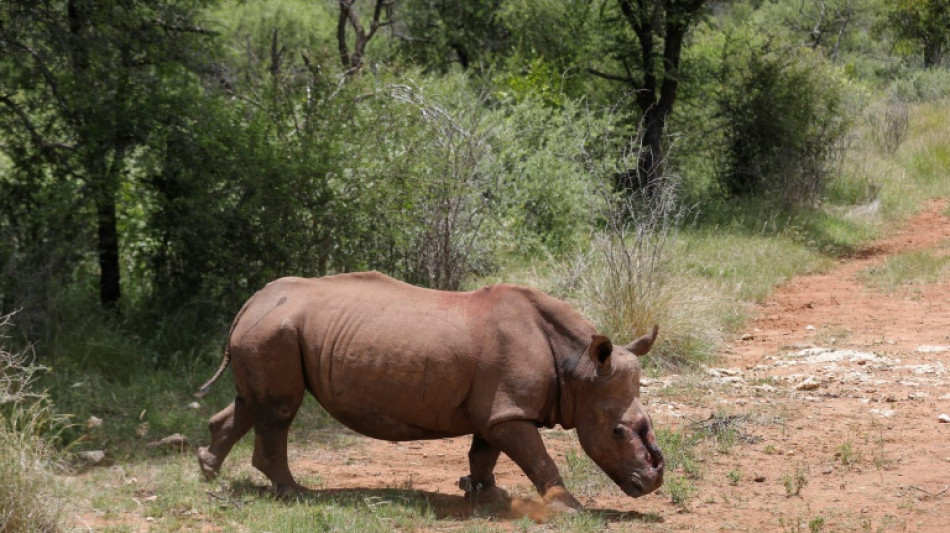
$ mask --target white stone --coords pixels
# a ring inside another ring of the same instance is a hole
[[[795,390],[813,390],[818,389],[821,385],[821,383],[813,377],[810,376],[795,386]]]
[[[94,450],[88,451],[79,452],[77,456],[91,466],[95,466],[101,464],[105,459],[105,452],[102,450]]]
[[[940,353],[950,351],[950,346],[938,345],[922,345],[917,347],[916,351],[922,353]]]

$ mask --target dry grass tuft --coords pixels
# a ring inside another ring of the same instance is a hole
[[[31,350],[11,352],[0,343],[0,480],[0,532],[46,532],[61,531],[61,500],[56,494],[56,481],[52,473],[58,462],[58,453],[47,441],[45,437],[55,433],[64,420],[55,414],[45,393],[33,391],[38,374],[45,368],[33,364]],[[11,315],[0,316],[0,333],[9,328]]]

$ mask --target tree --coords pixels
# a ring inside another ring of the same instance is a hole
[[[658,186],[662,177],[664,156],[663,151],[665,125],[674,105],[680,80],[680,60],[687,31],[696,20],[707,0],[616,0],[621,16],[607,19],[607,23],[616,22],[621,26],[609,48],[607,55],[624,73],[605,72],[595,67],[588,68],[588,72],[606,79],[621,82],[632,92],[641,115],[640,121],[641,137],[637,168],[622,172],[617,178],[617,187],[622,190],[652,189]],[[628,36],[632,32],[634,40]]]
[[[375,0],[372,18],[368,30],[364,28],[354,4],[357,0],[338,0],[340,8],[337,29],[337,37],[341,63],[344,69],[352,73],[358,72],[364,64],[365,50],[367,45],[379,29],[392,23],[392,7],[396,0]],[[348,41],[347,32],[348,27],[352,28],[353,38],[352,50]],[[383,15],[387,16],[384,20]]]
[[[899,43],[922,51],[925,68],[931,68],[939,64],[950,42],[950,5],[944,0],[894,0],[888,4],[880,25],[880,29],[894,31]]]
[[[194,42],[213,33],[194,24],[196,3],[188,2],[149,2],[138,0],[115,3],[90,0],[69,0],[65,2],[4,2],[0,8],[0,69],[0,130],[5,135],[6,149],[18,171],[4,186],[18,190],[22,205],[42,196],[61,200],[55,207],[80,212],[72,217],[74,224],[92,224],[99,272],[99,298],[104,309],[117,309],[121,293],[120,245],[118,205],[120,192],[130,173],[130,164],[137,148],[144,145],[152,133],[177,119],[175,101],[192,81],[185,67],[202,49]],[[34,221],[39,225],[56,224],[56,217]],[[28,247],[31,235],[22,234],[21,244]]]
[[[505,2],[498,0],[471,0],[463,2],[452,0],[406,0],[400,3],[400,30],[394,34],[403,49],[416,61],[444,71],[452,64],[459,64],[465,71],[471,67],[486,66],[491,61],[498,58],[509,45],[509,31],[498,19],[499,11]]]

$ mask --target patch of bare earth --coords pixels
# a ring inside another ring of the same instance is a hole
[[[827,273],[796,278],[776,290],[748,326],[748,332],[724,352],[718,368],[709,369],[700,379],[678,376],[646,381],[644,395],[656,427],[688,432],[709,419],[734,422],[729,440],[699,450],[701,477],[690,481],[697,490],[684,505],[674,505],[668,490],[631,500],[612,485],[580,499],[591,509],[605,511],[610,529],[725,531],[950,531],[950,424],[938,422],[940,413],[950,413],[950,285],[946,282],[908,287],[890,292],[864,287],[856,274],[893,255],[916,250],[937,249],[950,238],[950,220],[943,213],[944,203],[935,203],[907,222],[900,230]],[[356,437],[356,445],[332,451],[317,451],[301,442],[293,444],[292,469],[305,481],[324,491],[400,488],[423,492],[441,519],[493,516],[503,528],[517,512],[481,512],[462,499],[457,480],[467,472],[468,438],[424,442],[390,443]],[[498,483],[524,498],[536,498],[529,482],[511,461],[502,456],[497,469]],[[565,453],[575,442],[559,431],[548,431],[544,437],[562,470],[566,470]]]

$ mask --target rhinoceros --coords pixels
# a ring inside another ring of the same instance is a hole
[[[662,485],[664,461],[649,417],[640,401],[640,356],[646,354],[656,339],[657,329],[626,346],[616,346],[569,305],[536,289],[512,284],[493,285],[471,292],[450,292],[419,288],[374,272],[345,274],[313,279],[286,277],[272,282],[252,296],[235,317],[220,368],[196,394],[202,397],[231,364],[237,393],[233,402],[210,419],[211,444],[198,450],[199,463],[204,476],[213,480],[233,445],[253,426],[255,435],[252,464],[269,478],[279,493],[302,491],[288,467],[287,444],[289,428],[307,390],[335,418],[356,432],[389,442],[473,435],[469,456],[470,474],[459,481],[469,497],[496,486],[493,470],[502,451],[525,472],[546,503],[578,509],[581,504],[569,493],[539,434],[539,427],[575,429],[584,452],[628,495],[635,498],[655,490]]]

